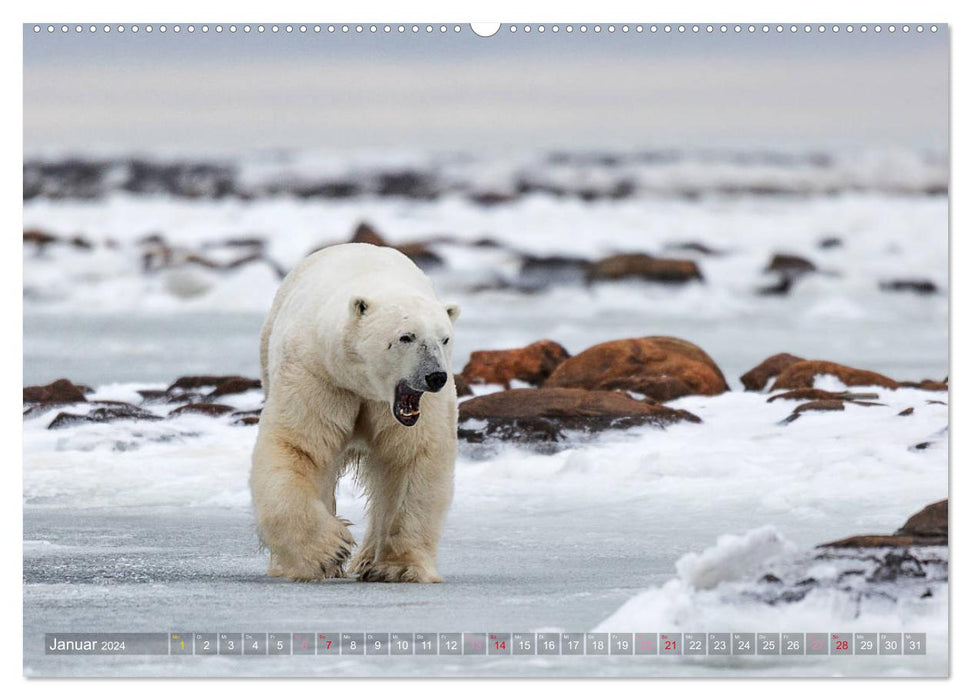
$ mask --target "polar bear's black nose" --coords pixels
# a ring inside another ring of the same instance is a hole
[[[444,372],[438,371],[440,372],[434,372],[426,375],[425,380],[428,387],[431,392],[437,392],[443,388],[447,381],[447,374]]]

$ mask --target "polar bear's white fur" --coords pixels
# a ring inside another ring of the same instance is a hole
[[[452,325],[459,308],[439,302],[429,279],[405,256],[394,249],[362,244],[345,244],[322,249],[300,262],[282,283],[265,324],[261,342],[262,380],[267,399],[261,416],[250,481],[260,541],[270,552],[269,574],[303,581],[343,576],[355,541],[336,511],[335,486],[347,464],[355,464],[368,498],[368,531],[350,566],[362,581],[438,582],[437,547],[452,494],[456,441],[456,393],[451,370]]]

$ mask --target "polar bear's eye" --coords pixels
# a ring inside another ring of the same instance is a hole
[[[405,343],[409,343],[413,342],[415,338],[414,334],[406,334],[399,337],[399,342]]]
[[[450,338],[447,337],[443,339],[442,344],[443,345],[447,345],[450,339]]]

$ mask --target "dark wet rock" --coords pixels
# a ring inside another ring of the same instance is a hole
[[[232,406],[222,404],[210,403],[191,403],[172,410],[167,416],[171,418],[190,413],[216,417],[232,412],[235,410]]]
[[[822,375],[832,375],[838,378],[845,386],[879,386],[890,389],[895,389],[899,387],[899,383],[890,378],[875,372],[855,368],[833,362],[818,360],[804,360],[789,364],[777,377],[771,391],[783,389],[795,389],[812,388],[816,377]]]
[[[579,389],[518,389],[494,393],[470,399],[459,405],[459,437],[469,442],[478,443],[490,439],[518,442],[557,442],[563,440],[567,431],[591,433],[612,429],[623,429],[646,424],[660,426],[683,421],[700,422],[699,418],[686,411],[638,401],[620,392],[608,391],[590,391]]]
[[[161,403],[168,400],[169,396],[165,390],[137,390],[137,393],[141,396],[144,403]]]
[[[766,401],[770,403],[777,400],[833,400],[859,402],[879,398],[878,394],[874,393],[834,392],[818,389],[798,389],[772,396]]]
[[[509,203],[518,199],[518,193],[513,192],[493,191],[484,191],[480,192],[473,192],[469,194],[469,199],[477,204],[484,206],[492,206]]]
[[[41,386],[31,386],[23,388],[23,403],[51,404],[66,404],[86,402],[84,385],[77,385],[67,379],[62,378],[55,381],[50,384]]]
[[[684,242],[670,243],[664,246],[666,250],[695,253],[706,256],[713,257],[718,257],[725,254],[723,250],[713,248],[704,243],[693,241]]]
[[[742,375],[740,379],[746,390],[759,391],[765,388],[769,380],[776,376],[793,364],[803,361],[803,358],[786,353],[779,353],[768,358],[754,368]]]
[[[591,264],[585,278],[590,282],[628,280],[637,280],[670,284],[680,284],[695,280],[702,281],[703,276],[696,262],[691,260],[660,258],[644,254],[619,254],[602,259]]]
[[[463,378],[470,384],[501,384],[508,390],[511,381],[515,379],[534,385],[541,385],[561,363],[571,357],[564,347],[552,340],[541,340],[523,348],[504,350],[474,351],[461,373]]]
[[[760,582],[765,583],[775,584],[782,583],[782,580],[778,577],[771,573],[766,573],[760,580]]]
[[[415,264],[424,269],[434,268],[444,264],[444,259],[432,250],[429,243],[418,241],[392,246],[369,222],[360,222],[356,228],[349,242],[356,243],[365,243],[381,247],[392,247],[409,257]]]
[[[453,374],[457,397],[471,396],[473,393],[468,382],[461,373]]]
[[[236,375],[192,375],[178,378],[166,391],[169,396],[177,398],[193,392],[197,395],[201,394],[209,398],[214,398],[261,388],[261,381]],[[204,393],[197,390],[212,387],[209,391]]]
[[[909,416],[913,414],[914,413],[914,409],[913,407],[909,407],[905,409],[898,413],[898,416]]]
[[[803,257],[790,254],[775,254],[765,268],[763,272],[776,274],[777,279],[774,284],[758,288],[755,292],[762,296],[783,296],[789,294],[795,282],[805,275],[817,271],[815,264]]]
[[[519,273],[518,286],[527,289],[542,289],[552,285],[561,284],[581,284],[585,281],[591,265],[590,261],[584,258],[568,256],[542,256],[524,255]]]
[[[663,402],[689,395],[717,395],[729,390],[724,375],[712,359],[698,346],[680,339],[660,336],[610,341],[596,345],[562,362],[544,383],[545,387],[583,388],[589,390],[619,390],[635,392]]]
[[[125,420],[150,421],[158,421],[163,419],[150,412],[133,405],[119,402],[113,402],[109,405],[104,405],[94,409],[85,414],[76,414],[64,412],[59,413],[48,426],[48,429],[57,429],[87,423],[104,423]]]
[[[794,409],[794,413],[798,414],[809,411],[817,411],[821,412],[830,411],[845,411],[843,400],[829,400],[817,400],[801,404]]]
[[[895,292],[912,292],[921,295],[927,295],[938,294],[940,290],[934,282],[926,279],[897,279],[884,281],[880,283],[880,289],[884,291]]]
[[[843,242],[841,238],[833,236],[825,237],[819,240],[816,247],[825,250],[843,247]]]
[[[784,273],[788,275],[800,275],[817,271],[815,264],[803,257],[791,254],[777,253],[772,258],[764,271]]]
[[[794,278],[787,275],[780,275],[776,282],[772,284],[760,287],[756,289],[756,294],[760,296],[787,296],[792,289],[794,282]]]
[[[258,424],[263,409],[254,409],[256,410],[242,411],[234,411],[230,416],[232,426],[245,426]]]
[[[939,546],[948,544],[948,500],[946,499],[929,505],[909,518],[902,528],[892,535],[858,535],[819,546],[834,548],[882,548],[886,547],[901,548],[920,546]]]

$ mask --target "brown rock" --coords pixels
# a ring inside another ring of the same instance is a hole
[[[457,397],[469,396],[473,395],[468,382],[461,373],[453,375]]]
[[[232,406],[222,404],[206,403],[191,403],[172,410],[167,416],[171,418],[188,413],[200,414],[215,417],[229,413],[235,410]]]
[[[38,403],[61,404],[87,402],[82,387],[62,378],[48,385],[23,387],[23,403]]]
[[[480,442],[490,437],[502,440],[536,442],[555,442],[564,438],[563,431],[596,432],[609,429],[622,429],[645,424],[661,426],[681,421],[700,422],[699,418],[688,412],[638,401],[621,392],[558,388],[554,389],[521,389],[499,392],[470,399],[459,405],[459,436],[470,442]]]
[[[59,242],[59,239],[55,236],[46,232],[36,229],[28,229],[23,231],[23,242],[25,245],[30,244],[36,246],[37,250],[41,251],[48,245]]]
[[[929,505],[909,518],[903,526],[894,534],[901,535],[926,536],[948,536],[948,498]]]
[[[947,379],[940,381],[926,379],[919,382],[900,382],[899,386],[903,388],[915,388],[928,391],[949,391],[948,383]]]
[[[947,545],[947,537],[918,537],[910,535],[859,535],[819,545],[823,547],[842,548],[878,548],[885,547],[904,548],[914,546],[924,546]]]
[[[388,245],[384,238],[367,222],[360,222],[350,240],[353,243],[367,243],[378,246],[386,246]]]
[[[647,281],[679,284],[694,280],[704,280],[696,261],[691,260],[659,258],[644,254],[618,254],[592,263],[586,274],[587,281],[610,281],[628,279],[638,279]]]
[[[789,254],[775,254],[765,269],[765,272],[779,272],[787,274],[803,274],[809,272],[813,272],[817,270],[816,266],[809,260],[800,256]]]
[[[478,351],[472,353],[469,361],[460,374],[470,384],[501,384],[508,390],[511,380],[516,379],[535,385],[541,385],[561,363],[570,357],[569,353],[559,344],[551,340],[541,340],[523,348],[504,350]]]
[[[909,518],[902,528],[892,535],[859,535],[821,545],[823,547],[845,548],[854,547],[862,548],[879,547],[939,546],[948,544],[948,500],[946,499],[929,505]]]
[[[803,361],[803,358],[786,353],[779,353],[768,358],[754,368],[743,374],[740,378],[746,390],[755,391],[763,390],[770,379],[776,376],[793,364]]]
[[[662,402],[688,395],[718,395],[729,389],[721,371],[711,358],[696,345],[680,339],[660,336],[610,341],[594,346],[563,362],[544,383],[544,387],[571,387],[592,390],[624,390],[640,393]]]
[[[261,415],[262,409],[254,409],[256,410],[244,411],[236,411],[231,414],[229,418],[233,419],[231,424],[235,426],[244,426],[258,424]]]
[[[913,414],[914,413],[914,409],[913,407],[909,407],[905,409],[898,413],[898,416],[909,416]]]
[[[817,375],[834,375],[844,384],[848,386],[880,386],[890,389],[895,389],[899,387],[899,383],[883,375],[873,372],[854,368],[832,362],[819,360],[805,360],[791,364],[779,373],[771,390],[812,388]]]

